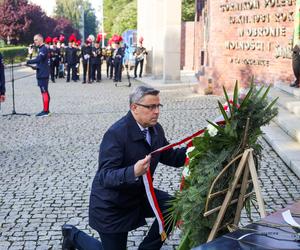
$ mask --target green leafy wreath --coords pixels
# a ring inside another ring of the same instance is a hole
[[[266,88],[264,86],[257,90],[253,83],[244,98],[239,98],[238,93],[238,85],[236,82],[234,90],[233,100],[229,100],[227,92],[223,86],[223,88],[228,107],[227,113],[222,105],[218,100],[218,105],[225,122],[224,125],[218,125],[210,121],[206,121],[210,124],[202,136],[193,138],[193,147],[187,154],[189,159],[188,170],[189,174],[185,179],[183,189],[175,194],[175,198],[172,202],[166,222],[174,228],[179,221],[183,222],[181,226],[182,234],[179,250],[186,250],[206,242],[218,214],[212,214],[207,217],[203,217],[208,192],[213,181],[224,167],[233,159],[247,148],[253,148],[255,157],[259,157],[261,149],[258,139],[262,134],[261,127],[267,124],[278,114],[278,110],[274,105],[278,98],[270,102],[267,97],[270,87]],[[223,190],[234,172],[225,176],[219,184],[219,190]],[[223,221],[230,220],[234,215],[234,205],[231,205],[225,215]],[[223,198],[221,197],[213,202],[213,207],[222,205]],[[228,232],[225,227],[223,231],[218,232],[218,236]],[[245,129],[248,120],[246,139],[245,136]]]

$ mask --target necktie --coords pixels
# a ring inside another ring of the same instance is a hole
[[[148,129],[144,129],[143,131],[142,129],[143,135],[145,139],[148,143],[150,146],[151,144],[150,134],[147,132],[149,132]]]

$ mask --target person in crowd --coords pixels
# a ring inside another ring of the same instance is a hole
[[[111,45],[112,41],[111,40],[108,42],[108,46],[106,48],[105,52],[106,68],[107,78],[112,79],[113,77],[113,68],[114,70],[113,58],[114,50]]]
[[[99,43],[100,41],[97,40],[95,43],[93,49],[92,47],[91,60],[91,68],[92,68],[91,72],[91,76],[92,82],[96,81],[99,82],[101,81],[101,66],[102,50]]]
[[[296,79],[294,82],[295,83],[290,84],[290,88],[291,87],[299,88],[300,86],[300,44],[297,44],[293,47],[292,52],[292,66],[294,75]]]
[[[40,89],[42,95],[43,105],[43,110],[39,113],[35,115],[38,117],[42,117],[49,116],[50,112],[49,109],[50,101],[50,97],[48,89],[49,77],[49,70],[50,72],[48,61],[49,60],[48,55],[49,53],[47,47],[45,46],[43,36],[40,34],[36,34],[34,37],[34,42],[36,47],[38,47],[38,53],[36,58],[27,61],[27,64],[36,64],[36,76],[38,85]],[[29,50],[29,54],[33,54],[33,48],[29,46],[28,52]]]
[[[55,38],[53,38],[52,43],[53,43],[51,48],[50,49],[50,71],[51,81],[54,82],[55,82],[55,79],[57,79],[59,70],[60,56],[60,50],[57,46],[58,40],[55,36]]]
[[[114,82],[121,82],[122,80],[122,67],[124,52],[122,48],[120,46],[120,42],[115,42],[115,46],[113,55],[114,71]]]
[[[83,82],[81,83],[85,84],[86,82],[86,78],[88,81],[88,83],[91,83],[91,60],[92,50],[91,43],[92,45],[92,40],[88,38],[85,43],[82,47],[81,51],[83,70]]]
[[[5,94],[6,90],[5,85],[5,73],[3,59],[2,53],[0,51],[0,102],[4,102],[5,100]]]
[[[127,114],[111,126],[104,135],[100,145],[98,169],[92,184],[89,208],[89,225],[99,233],[101,242],[70,225],[64,225],[62,229],[64,238],[63,243],[63,249],[83,249],[126,250],[128,232],[145,225],[145,218],[156,216],[148,198],[144,184],[143,177],[148,170],[152,180],[156,169],[158,162],[175,167],[183,166],[186,155],[186,147],[174,149],[172,148],[156,154],[150,153],[169,144],[162,127],[158,122],[161,107],[159,91],[150,87],[139,86],[130,94],[129,101],[130,109]],[[165,239],[162,239],[159,230],[159,221],[155,219],[148,233],[139,246],[140,250],[145,249],[157,250],[161,248]],[[158,205],[165,218],[172,198],[168,193],[155,188],[154,192],[158,201]],[[171,227],[166,223],[166,234],[170,233]]]
[[[69,39],[68,47],[65,50],[65,63],[67,70],[67,77],[66,82],[70,82],[70,77],[71,71],[72,69],[72,80],[75,82],[77,82],[77,78],[76,65],[78,60],[77,59],[77,50],[74,46],[74,45],[76,42],[76,37],[72,35],[71,35]]]
[[[139,46],[135,49],[133,53],[135,57],[134,77],[135,78],[137,78],[137,69],[140,64],[140,66],[139,77],[142,77],[144,61],[145,57],[147,54],[146,48],[144,47],[143,46],[143,41],[144,40],[140,39]]]

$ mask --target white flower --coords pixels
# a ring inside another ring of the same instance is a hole
[[[182,174],[184,177],[185,178],[189,176],[190,174],[190,173],[189,169],[186,165],[183,170]]]
[[[210,123],[207,127],[207,130],[210,136],[213,137],[218,133],[218,129],[212,125]]]
[[[193,151],[195,148],[193,145],[192,147],[188,147],[186,151],[186,156],[189,157],[189,153]]]

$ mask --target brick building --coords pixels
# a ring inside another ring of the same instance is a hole
[[[221,86],[231,87],[237,79],[243,87],[245,86],[253,76],[256,83],[267,84],[279,82],[289,85],[294,79],[291,60],[296,7],[296,0],[224,0],[220,1],[210,0],[196,0],[196,15],[194,23],[185,23],[182,25],[181,54],[181,69],[187,67],[194,70],[199,78],[200,86],[205,87],[210,79],[215,89],[219,91]],[[192,47],[194,51],[193,57],[190,53]]]

